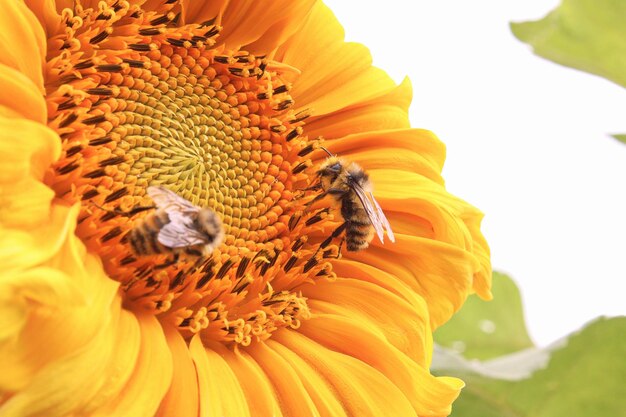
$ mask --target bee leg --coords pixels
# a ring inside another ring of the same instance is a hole
[[[309,187],[302,189],[295,190],[297,191],[296,197],[297,199],[301,198],[305,195],[307,191],[313,191],[320,190],[321,188],[321,183],[317,183]]]
[[[320,200],[325,197],[326,193],[324,192],[323,192],[308,202],[300,215],[294,215],[290,218],[289,223],[289,230],[293,230],[297,225],[304,214],[307,213],[311,206],[316,202]]]
[[[321,250],[325,249],[332,241],[333,240],[343,233],[350,223],[347,221],[343,223],[332,232],[331,235],[322,242],[312,257],[313,258],[315,258],[319,252]]]
[[[334,196],[340,196],[346,194],[346,190],[338,188],[330,188],[325,191],[326,194],[336,195]]]
[[[129,217],[139,213],[145,211],[153,209],[156,209],[156,206],[152,205],[153,206],[138,206],[134,207],[130,210],[128,212],[124,212],[118,209],[115,209],[125,214],[122,215],[125,215]]]
[[[315,184],[306,188],[299,190],[300,191],[307,191],[316,190],[320,190],[322,186],[319,182]]]
[[[317,258],[318,253],[329,245],[332,241],[332,240],[336,238],[343,233],[350,223],[346,221],[343,223],[332,232],[331,235],[322,242],[314,254],[308,260],[303,267],[303,271],[306,273],[316,265],[320,262]],[[343,238],[342,243],[343,245]]]
[[[163,269],[168,267],[174,264],[178,261],[179,257],[179,253],[177,252],[175,253],[174,253],[170,260],[158,265],[155,265],[154,269]]]
[[[326,196],[326,192],[323,192],[317,195],[317,196],[307,203],[303,211],[303,213],[305,213],[309,210],[311,206],[322,199]]]
[[[307,219],[305,222],[306,225],[309,226],[318,222],[322,220],[323,218],[323,214],[328,213],[329,213],[330,209],[328,208],[323,208],[325,209],[321,209],[315,213],[314,214],[314,215]]]
[[[156,208],[156,206],[138,206],[134,207],[128,211],[124,211],[117,208],[110,210],[103,207],[94,203],[94,205],[104,211],[118,215],[127,217],[131,217],[136,214],[140,213],[140,212]]]
[[[344,244],[346,240],[346,236],[345,233],[341,240],[338,247],[338,251],[337,254],[336,259],[340,259],[341,257],[341,251]]]

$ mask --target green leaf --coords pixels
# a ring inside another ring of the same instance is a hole
[[[458,313],[448,322],[437,330],[434,335],[435,341],[439,344],[463,354],[466,358],[486,359],[518,351],[533,346],[526,329],[519,290],[511,278],[501,273],[493,273],[493,289],[494,299],[488,303],[475,296],[470,297]]]
[[[454,403],[452,417],[578,417],[601,416],[613,417],[626,416],[626,409],[623,404],[624,386],[626,379],[626,316],[610,319],[600,318],[558,344],[544,349],[529,349],[525,355],[543,356],[550,361],[545,368],[537,371],[528,377],[517,380],[504,380],[486,376],[479,368],[491,365],[491,372],[499,366],[501,371],[510,368],[511,356],[485,362],[477,366],[476,361],[468,361],[462,366],[450,362],[440,363],[433,371],[441,374],[458,376],[465,380],[466,386],[458,400]],[[517,358],[517,363],[528,368],[537,367],[537,363],[528,366],[528,360]],[[478,367],[478,371],[467,369]]]
[[[626,86],[626,1],[620,0],[563,0],[561,5],[541,20],[511,24],[512,31],[518,39],[533,46],[535,53],[558,63],[602,76],[622,86]]]
[[[626,134],[615,134],[611,136],[618,140],[624,143],[626,143]]]

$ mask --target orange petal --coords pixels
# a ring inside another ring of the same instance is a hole
[[[267,345],[271,347],[280,355],[285,356],[288,349],[303,358],[334,390],[337,397],[348,415],[363,416],[417,416],[410,402],[403,392],[389,380],[386,376],[376,369],[356,358],[327,348],[313,341],[300,333],[289,331],[282,331],[276,333],[274,338],[268,341]]]
[[[447,416],[450,412],[450,405],[458,395],[463,384],[460,380],[451,386],[448,380],[442,380],[431,375],[426,367],[414,361],[412,357],[389,343],[382,328],[374,321],[361,319],[360,315],[326,314],[316,314],[313,318],[302,325],[300,333],[328,349],[359,360],[380,372],[404,393],[418,415],[438,415]],[[397,320],[404,320],[403,315],[398,315]],[[405,329],[410,330],[410,324],[406,323]]]
[[[178,330],[168,325],[164,326],[164,330],[168,345],[172,354],[173,366],[173,375],[171,385],[160,406],[156,416],[161,417],[167,417],[175,415],[181,417],[195,417],[198,415],[199,403],[198,381],[196,371],[187,344],[178,331]]]
[[[240,0],[201,2],[203,1],[188,0],[183,3],[183,20],[186,24],[193,23],[199,23],[217,18],[216,23],[223,27],[218,39],[219,43],[225,44],[227,48],[232,49],[242,48],[254,54],[266,54],[270,52],[296,31],[310,11],[316,0],[293,1],[285,0],[277,0],[270,2],[260,2],[249,0]]]
[[[279,374],[287,371],[290,375],[295,374],[313,403],[314,408],[303,414],[288,414],[291,415],[314,415],[336,417],[347,416],[346,411],[335,391],[334,387],[302,358],[298,355],[278,343],[269,343],[262,348],[268,352],[263,358],[268,361],[266,365],[268,369],[272,369],[272,364],[279,365],[278,369],[274,366],[272,372],[276,374],[276,380],[280,378]],[[286,386],[282,388],[288,396],[291,387]],[[300,394],[300,386],[295,394]],[[275,362],[271,358],[278,358]],[[279,381],[277,383],[282,385],[283,383]]]
[[[426,177],[443,186],[443,180],[440,175],[445,159],[445,145],[431,132],[421,129],[400,129],[398,130],[383,130],[349,135],[325,142],[325,147],[331,152],[358,163],[366,169],[387,168],[391,166],[395,169],[417,173]]]
[[[397,233],[396,238],[396,243],[385,249],[375,246],[368,247],[367,254],[359,253],[349,256],[353,259],[376,267],[396,276],[426,300],[430,314],[431,326],[434,329],[449,319],[453,313],[457,311],[470,293],[474,271],[478,269],[476,259],[468,252],[455,246],[430,239],[419,238]]]
[[[57,11],[57,5],[55,0],[25,0],[26,6],[34,13],[40,24],[44,29],[46,34],[46,38],[50,38],[58,34],[61,27],[61,16]]]
[[[73,8],[74,2],[76,0],[55,0],[56,4],[56,8],[57,12],[61,13],[62,10],[66,8]],[[90,4],[90,0],[84,0],[80,3],[82,4],[84,8],[89,7],[88,4]]]
[[[229,48],[238,48],[244,45],[255,43],[256,48],[269,48],[274,49],[277,45],[270,42],[264,43],[261,37],[268,36],[267,40],[276,42],[287,35],[291,35],[296,29],[296,24],[300,24],[310,11],[316,0],[293,1],[289,0],[275,0],[269,3],[247,0],[231,0],[222,17],[221,24],[224,28],[220,35],[220,42],[224,42]],[[271,30],[277,30],[273,34]],[[255,52],[262,52],[262,49]]]
[[[5,1],[0,3],[0,26],[2,30],[0,34],[0,48],[3,52],[0,56],[0,63],[21,73],[30,79],[41,95],[45,93],[42,68],[46,53],[46,36],[42,27],[34,14],[22,1]]]
[[[434,204],[440,208],[441,216],[447,213],[452,221],[442,222],[434,232],[437,239],[453,244],[473,255],[477,267],[473,270],[472,289],[483,299],[491,299],[490,285],[491,281],[491,269],[489,253],[489,248],[480,230],[480,225],[483,215],[479,210],[462,200],[448,193],[443,186],[434,183],[417,174],[405,171],[376,169],[368,171],[376,188],[376,195],[385,210],[408,212],[407,208],[427,204]],[[421,215],[419,207],[414,213]],[[432,225],[438,225],[433,219]]]
[[[300,376],[286,361],[284,356],[276,351],[274,347],[277,344],[271,343],[271,339],[267,342],[262,342],[255,345],[247,351],[255,361],[263,370],[274,388],[276,397],[277,397],[284,415],[291,416],[316,416],[325,415],[317,408],[318,403],[314,400],[315,396],[309,393],[306,387],[307,381],[303,380]],[[320,385],[320,390],[324,391],[324,386]]]
[[[224,10],[228,7],[230,0],[202,1],[193,0],[182,0],[182,9],[181,20],[182,24],[200,23],[214,19],[216,19],[216,25],[218,23],[217,18],[223,14]]]
[[[308,298],[309,307],[316,313],[330,313],[339,314],[370,325],[378,329],[392,346],[406,353],[424,367],[429,365],[432,348],[432,337],[428,319],[429,313],[426,307],[426,303],[407,286],[394,277],[368,265],[363,265],[362,269],[353,262],[337,262],[335,272],[342,277],[332,281],[322,281],[300,287],[304,296]],[[364,274],[373,275],[367,279]],[[378,278],[380,282],[371,282]],[[385,289],[388,285],[392,289]],[[390,305],[395,306],[391,310]]]
[[[343,42],[343,29],[330,10],[322,3],[318,1],[303,26],[296,32],[297,33],[281,46],[276,54],[277,60],[297,68],[302,72],[290,93],[299,108],[312,108],[315,115],[323,115],[379,95],[383,92],[395,87],[395,83],[384,71],[371,66],[371,57],[367,48],[360,44]]]
[[[309,137],[322,136],[327,139],[332,139],[357,133],[391,129],[404,129],[410,127],[408,116],[408,108],[411,102],[412,94],[412,89],[409,79],[405,78],[400,85],[394,86],[370,99],[352,104],[344,109],[320,116],[314,116],[307,120],[305,129]]]
[[[2,93],[0,96],[0,105],[15,111],[23,117],[45,125],[47,120],[47,110],[45,101],[39,87],[32,80],[18,70],[4,64],[0,64],[0,90]]]
[[[288,2],[288,10],[284,10],[280,15],[272,16],[272,19],[267,22],[272,23],[258,39],[245,45],[245,49],[255,54],[260,55],[266,53],[270,53],[283,43],[298,30],[299,30],[303,22],[311,11],[316,1],[317,0],[306,0],[304,1]]]

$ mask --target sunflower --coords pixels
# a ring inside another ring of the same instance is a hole
[[[481,212],[447,193],[440,175],[446,149],[431,132],[410,128],[407,115],[412,93],[408,80],[397,86],[384,72],[371,66],[371,57],[364,46],[344,42],[342,29],[329,9],[317,0],[259,2],[250,0],[8,0],[1,2],[0,107],[0,254],[2,269],[0,284],[0,411],[3,416],[282,416],[447,416],[463,381],[429,374],[433,329],[447,321],[471,293],[490,298],[489,250],[480,232]],[[131,250],[127,235],[147,213],[133,210],[153,204],[145,192],[149,186],[163,186],[195,205],[212,209],[224,223],[225,240],[211,255],[169,262],[170,254],[138,255]],[[315,197],[316,168],[328,157],[324,150],[364,166],[375,186],[375,194],[396,233],[396,243],[373,241],[367,249],[357,252],[341,251],[342,238],[330,236],[343,223],[338,208],[328,199],[309,205]]]

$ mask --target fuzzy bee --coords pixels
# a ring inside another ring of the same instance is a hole
[[[161,186],[152,186],[147,188],[147,192],[154,202],[156,210],[138,221],[128,234],[128,240],[134,252],[138,255],[173,254],[175,263],[180,254],[196,257],[202,257],[210,255],[223,241],[224,233],[221,220],[213,210],[196,206],[187,200],[173,192]]]
[[[348,251],[359,251],[367,248],[372,240],[375,232],[382,243],[385,231],[391,243],[396,241],[390,225],[380,206],[372,194],[372,185],[368,175],[360,166],[353,162],[348,162],[331,154],[327,149],[321,148],[330,155],[317,171],[318,182],[317,187],[323,191],[313,199],[312,203],[330,195],[339,207],[344,223],[336,229],[328,239],[322,243],[322,248],[328,245],[332,239],[337,237],[345,230],[344,237]]]

